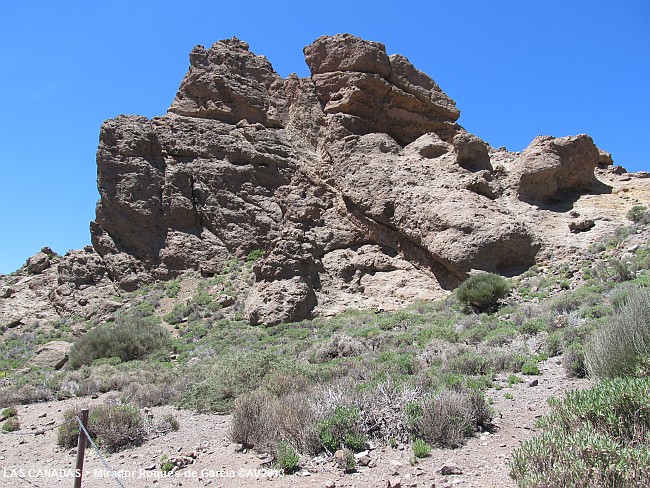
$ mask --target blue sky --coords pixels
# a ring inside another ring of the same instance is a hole
[[[40,1],[4,2],[0,8],[0,102],[0,274],[15,270],[45,244],[61,254],[90,242],[88,226],[97,200],[95,154],[102,121],[120,114],[164,115],[188,66],[188,54],[195,44],[209,45],[220,39],[236,36],[248,42],[253,52],[266,55],[279,74],[309,75],[301,49],[321,35],[347,32],[386,44],[388,54],[401,53],[433,78],[461,109],[460,124],[492,145],[520,151],[538,134],[558,136],[589,132],[598,146],[613,153],[615,162],[631,170],[650,170],[650,159],[647,148],[650,132],[650,4],[647,0],[609,1],[436,0],[404,2],[364,1],[218,1],[112,0],[108,2],[71,1],[61,2]]]

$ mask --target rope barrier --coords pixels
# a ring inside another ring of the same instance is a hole
[[[106,460],[86,429],[83,424],[80,418],[76,416],[75,420],[76,419],[80,428],[83,432],[88,441],[95,450],[103,464],[115,479],[120,488],[125,488],[117,476],[116,471],[112,469]]]
[[[32,435],[36,436],[46,434],[44,433],[58,428],[76,421],[88,441],[97,453],[101,461],[114,478],[120,488],[125,488],[124,486],[116,474],[116,471],[112,469],[99,449],[84,426],[81,420],[77,415],[75,417],[64,422],[35,431],[19,431],[13,432],[0,430],[0,433],[4,434],[21,436]],[[21,478],[25,481],[29,481],[25,479]]]
[[[10,435],[24,436],[28,435],[32,435],[36,436],[38,435],[42,435],[49,431],[56,429],[70,423],[77,421],[77,417],[70,419],[61,423],[41,429],[34,431],[14,431],[16,432],[0,430],[0,433]]]

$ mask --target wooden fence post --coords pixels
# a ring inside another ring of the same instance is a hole
[[[78,442],[76,459],[74,488],[81,488],[85,449],[86,447],[86,435],[80,426],[79,431]],[[81,409],[81,424],[87,429],[88,425],[89,409]]]

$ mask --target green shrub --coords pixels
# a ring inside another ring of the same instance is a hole
[[[538,375],[541,373],[540,372],[537,361],[533,359],[528,359],[521,367],[521,373],[527,375]]]
[[[20,430],[20,423],[17,417],[14,416],[7,419],[2,425],[2,430],[6,432],[14,432]]]
[[[480,312],[491,311],[495,310],[498,306],[498,301],[506,296],[509,292],[510,286],[504,278],[498,275],[491,273],[480,273],[469,278],[456,289],[456,295],[459,301],[468,307]]]
[[[421,439],[417,439],[413,441],[412,446],[413,455],[417,458],[421,458],[430,457],[432,450],[432,446],[427,443]]]
[[[1,415],[2,419],[3,420],[8,419],[8,418],[17,416],[17,409],[14,407],[8,407],[3,410]]]
[[[644,288],[631,289],[622,306],[615,310],[613,314],[602,327],[594,332],[585,347],[585,361],[590,375],[600,378],[631,375],[635,375],[646,359],[650,357],[650,289]]]
[[[562,339],[560,335],[556,330],[548,335],[545,345],[544,349],[546,353],[550,357],[557,356],[562,353],[563,347]]]
[[[141,317],[133,317],[122,315],[117,315],[115,322],[97,326],[89,331],[74,343],[70,352],[68,364],[73,368],[77,368],[83,365],[91,365],[96,359],[118,357],[123,361],[141,359],[157,351],[163,351],[169,348],[171,343],[171,337],[168,331],[159,325]]]
[[[80,415],[81,407],[73,407],[64,412],[63,417],[66,422],[58,428],[57,435],[57,444],[65,448],[75,447],[77,445],[79,432],[79,427],[77,422],[72,420],[77,418]]]
[[[569,392],[564,399],[550,401],[552,412],[537,423],[544,431],[540,436],[523,442],[520,448],[514,451],[510,466],[510,475],[523,487],[588,487],[625,487],[650,486],[650,379],[619,378],[604,381],[589,390]]]
[[[631,208],[626,214],[626,218],[632,222],[637,223],[646,224],[650,222],[650,213],[646,207],[640,205],[636,205]]]
[[[333,413],[319,421],[316,426],[316,432],[324,447],[331,452],[344,448],[354,451],[359,451],[363,449],[367,443],[367,439],[361,428],[360,410],[356,407],[344,407],[338,406]]]
[[[160,468],[162,472],[162,473],[166,474],[171,472],[174,469],[175,465],[170,459],[168,455],[164,454],[161,458],[160,464]]]
[[[229,409],[234,399],[243,394],[254,390],[261,385],[266,375],[273,373],[274,369],[279,363],[278,357],[271,353],[249,352],[244,352],[238,355],[226,355],[217,359],[208,366],[201,364],[191,371],[188,375],[193,382],[180,398],[179,405],[184,408],[189,408],[201,411],[210,411],[223,412]]]
[[[508,377],[508,385],[511,386],[516,384],[521,383],[524,381],[523,379],[514,374],[510,374]]]
[[[265,252],[261,249],[257,249],[250,251],[246,258],[246,262],[250,264],[254,263],[263,257],[264,253]]]
[[[535,335],[543,331],[547,330],[548,325],[545,319],[535,319],[526,322],[521,325],[519,329],[522,334]]]
[[[300,457],[294,448],[286,441],[280,441],[275,448],[275,457],[276,461],[275,464],[277,468],[282,470],[287,475],[299,470]]]

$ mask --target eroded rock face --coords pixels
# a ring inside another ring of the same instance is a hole
[[[83,257],[71,256],[61,274],[73,291],[106,275],[127,291],[152,280],[170,278],[190,268],[214,275],[231,256],[243,257],[254,249],[264,249],[265,257],[255,265],[256,282],[246,302],[250,322],[268,324],[303,318],[314,312],[327,313],[364,296],[360,305],[402,304],[457,285],[476,269],[507,273],[522,270],[533,264],[541,242],[506,204],[507,188],[516,188],[521,198],[546,198],[562,191],[588,189],[599,154],[588,137],[535,140],[509,172],[494,170],[488,145],[458,125],[459,109],[433,80],[400,55],[388,56],[383,45],[347,35],[320,38],[303,50],[312,75],[305,79],[280,77],[265,58],[249,52],[248,45],[237,38],[218,42],[208,49],[198,46],[190,53],[190,68],[167,114],[150,120],[139,116],[121,116],[103,123],[97,159],[100,199],[91,229],[93,245],[102,261],[87,257],[88,273],[75,266]]]

